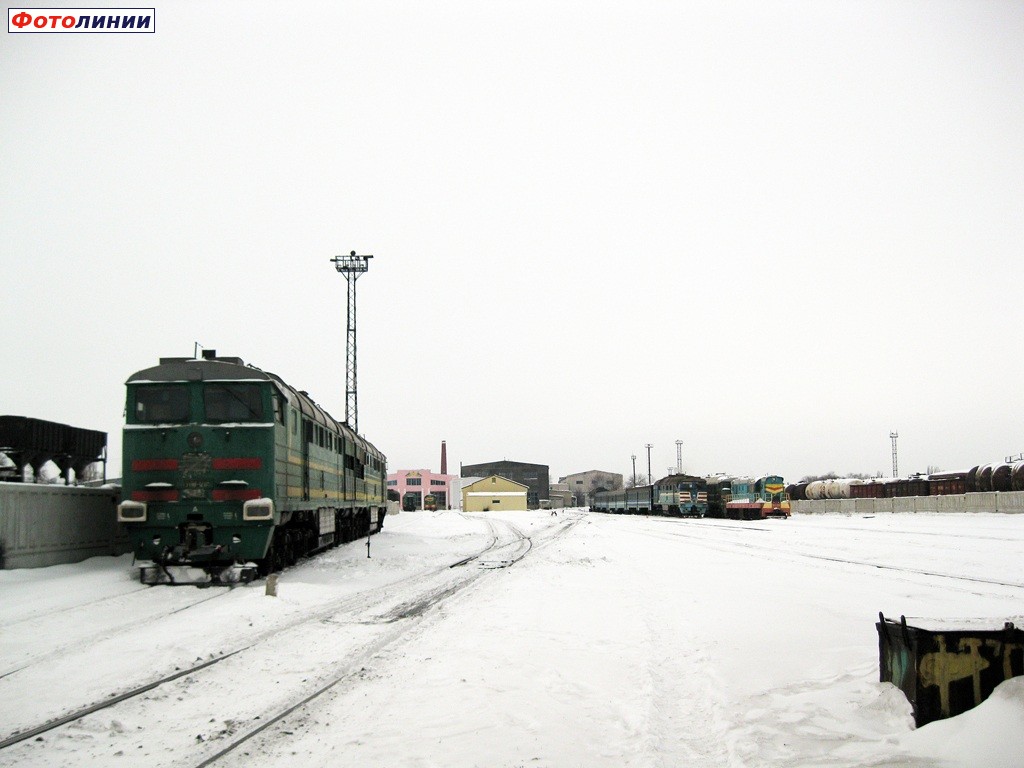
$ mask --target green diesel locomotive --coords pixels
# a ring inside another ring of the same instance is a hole
[[[274,374],[243,363],[239,358],[217,357],[212,351],[204,351],[203,358],[160,358],[160,365],[139,371],[128,378],[123,450],[122,499],[116,514],[127,529],[143,583],[242,583],[294,563],[298,557],[380,531],[386,511],[386,458],[375,447],[328,414],[303,391],[297,390]]]

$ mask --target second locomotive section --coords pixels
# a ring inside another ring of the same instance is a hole
[[[126,423],[124,433],[123,499],[117,518],[127,526],[137,560],[153,562],[142,567],[142,581],[197,581],[196,568],[213,581],[247,580],[255,575],[253,565],[264,573],[280,569],[302,555],[380,530],[386,509],[385,492],[386,459],[379,451],[317,405],[306,393],[295,389],[275,375],[244,364],[239,358],[162,358],[158,366],[134,373],[127,381]]]

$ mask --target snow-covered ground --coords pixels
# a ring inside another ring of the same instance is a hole
[[[1004,683],[987,702],[969,713],[914,730],[909,705],[898,689],[878,682],[877,615],[1022,623],[1024,515],[799,516],[787,521],[743,522],[604,516],[569,509],[554,517],[546,513],[406,513],[388,518],[385,531],[371,540],[332,550],[283,572],[276,597],[266,596],[263,581],[240,588],[141,587],[125,558],[97,558],[78,565],[0,572],[0,740],[177,672],[182,676],[53,730],[0,749],[0,766],[437,766],[502,768],[624,766],[1024,766],[1024,677]],[[448,567],[492,545],[486,554],[461,566]]]

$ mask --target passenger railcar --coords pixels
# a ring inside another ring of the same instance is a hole
[[[596,511],[620,514],[650,514],[653,507],[653,501],[654,485],[644,485],[631,488],[608,491],[599,491],[595,493],[592,508]]]
[[[122,500],[116,515],[129,534],[144,583],[235,582],[275,571],[309,553],[381,530],[386,510],[386,458],[381,452],[315,403],[306,392],[295,389],[275,374],[208,352],[203,359],[162,358],[159,364],[128,377],[123,448]]]

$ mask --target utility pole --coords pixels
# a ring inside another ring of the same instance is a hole
[[[632,463],[632,481],[635,487],[637,481],[636,474],[636,454],[631,455]]]
[[[898,432],[894,430],[890,434],[890,438],[892,441],[892,464],[893,478],[898,478],[897,445]]]
[[[653,477],[651,469],[651,452],[652,444],[646,444],[648,464],[648,484],[653,483]]]
[[[373,255],[358,255],[353,251],[347,256],[337,256],[332,259],[337,271],[345,275],[348,284],[347,299],[346,364],[346,398],[345,421],[358,435],[357,378],[356,313],[356,279],[368,270],[368,259],[373,258]]]

